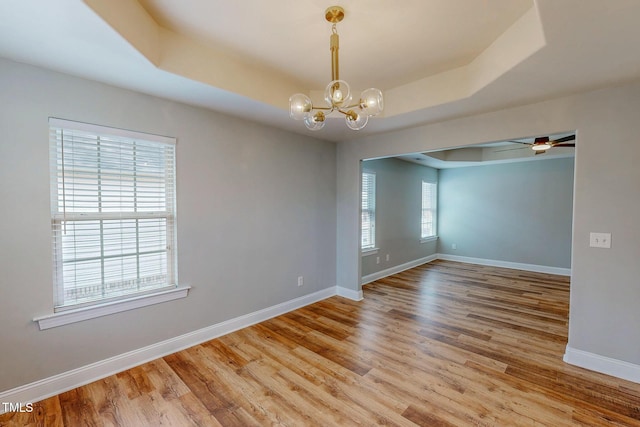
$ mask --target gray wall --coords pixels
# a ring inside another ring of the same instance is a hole
[[[208,111],[0,59],[0,218],[0,392],[177,336],[335,285],[336,240],[336,144],[292,134]],[[53,297],[49,189],[48,117],[50,116],[177,137],[177,159],[178,271],[180,284],[193,286],[188,298],[41,331],[31,319],[52,312]],[[304,275],[304,287],[297,287],[297,276]]]
[[[574,158],[566,158],[545,160],[536,155],[536,160],[508,164],[488,165],[441,170],[439,177],[439,253],[461,256],[562,268],[571,268],[571,254]],[[452,249],[452,244],[457,246],[456,250]]]
[[[436,253],[436,240],[420,244],[421,222],[421,181],[438,182],[438,170],[392,158],[388,159],[369,160],[362,163],[362,170],[376,172],[376,247],[380,249],[377,254],[362,256],[362,275],[364,276],[432,255]],[[385,261],[388,254],[390,261]],[[379,263],[375,262],[379,256]]]
[[[572,251],[572,271],[569,334],[569,347],[576,350],[640,365],[640,335],[637,330],[640,320],[639,300],[640,252],[640,166],[640,145],[637,140],[640,133],[640,82],[573,95],[548,101],[367,137],[354,141],[338,144],[337,285],[357,291],[360,287],[359,220],[360,160],[480,143],[577,130]],[[589,232],[612,232],[612,248],[608,249],[589,248]]]

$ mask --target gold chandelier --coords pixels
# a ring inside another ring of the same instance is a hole
[[[370,116],[375,116],[383,110],[383,96],[381,90],[374,88],[363,90],[358,101],[353,103],[350,87],[347,82],[339,79],[339,59],[338,55],[339,45],[339,38],[336,27],[337,23],[342,21],[345,15],[343,7],[333,6],[326,9],[325,14],[325,19],[332,24],[331,30],[330,43],[332,74],[332,80],[325,89],[324,98],[328,106],[324,107],[314,106],[311,99],[307,95],[300,93],[294,94],[289,98],[290,110],[290,117],[297,120],[303,120],[307,128],[311,130],[319,130],[324,127],[326,116],[334,112],[342,113],[345,117],[346,125],[353,130],[359,130],[365,127]]]

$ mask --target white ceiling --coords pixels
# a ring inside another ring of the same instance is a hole
[[[374,117],[362,132],[350,131],[340,120],[332,120],[314,136],[339,142],[369,134],[515,106],[640,78],[640,55],[637,44],[640,39],[640,0],[405,0],[393,2],[382,0],[306,0],[237,0],[139,0],[5,0],[0,2],[0,56],[146,93],[241,116],[295,132],[310,134],[301,123],[288,119],[288,97],[295,92],[307,93],[316,101],[330,77],[329,25],[324,19],[324,10],[335,3],[345,7],[346,19],[339,25],[341,77],[357,90],[376,85],[385,93],[384,117]]]

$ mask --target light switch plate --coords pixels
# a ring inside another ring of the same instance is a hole
[[[611,248],[611,233],[602,233],[590,232],[590,247],[607,248]]]

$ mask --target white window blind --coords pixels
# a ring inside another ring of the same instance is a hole
[[[422,204],[421,227],[421,238],[436,237],[437,204],[437,184],[422,181]]]
[[[376,192],[375,187],[376,185],[375,180],[376,176],[375,173],[369,172],[362,172],[362,193],[361,198],[362,202],[361,211],[361,249],[370,249],[375,247],[375,198]]]
[[[51,193],[55,298],[55,310],[75,308],[173,288],[176,284],[175,223],[175,139],[147,134],[51,118],[50,123]]]

